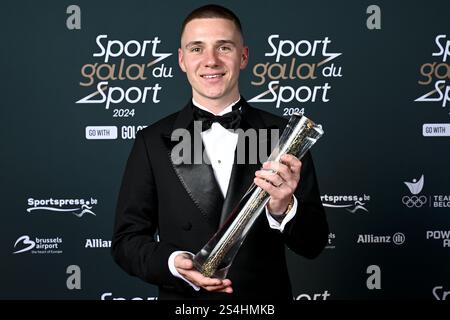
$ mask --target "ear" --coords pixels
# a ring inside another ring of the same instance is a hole
[[[241,55],[241,59],[240,68],[241,70],[245,68],[247,66],[249,57],[249,51],[248,47],[245,46],[242,51]]]
[[[178,62],[180,67],[183,72],[186,72],[186,69],[184,63],[184,59],[183,52],[181,48],[179,48],[178,51]]]

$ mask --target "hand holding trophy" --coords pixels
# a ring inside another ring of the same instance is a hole
[[[253,183],[228,218],[222,226],[201,250],[193,257],[194,267],[206,277],[212,277],[221,279],[225,279],[234,258],[252,225],[263,210],[270,198],[268,193]],[[320,125],[316,124],[305,116],[297,113],[292,115],[286,127],[283,132],[277,145],[272,152],[268,161],[275,161],[279,162],[282,155],[287,154],[295,155],[300,160],[306,153],[324,133]]]

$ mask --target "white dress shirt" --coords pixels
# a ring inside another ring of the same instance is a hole
[[[238,134],[226,129],[218,123],[214,121],[211,128],[201,133],[202,140],[211,163],[215,177],[217,181],[224,198],[226,197],[234,160],[236,147],[238,140]],[[297,200],[294,196],[294,203],[291,209],[281,223],[275,220],[270,214],[266,205],[266,216],[270,227],[283,232],[285,225],[294,217],[297,210]],[[168,262],[169,269],[173,275],[184,280],[188,283],[196,290],[200,290],[200,288],[181,276],[178,272],[174,265],[175,256],[181,253],[186,253],[194,257],[192,253],[184,251],[175,251],[170,256]],[[232,107],[240,100],[240,98],[228,106],[217,115],[223,115],[232,111]],[[194,105],[203,110],[210,112],[207,108],[192,100]]]

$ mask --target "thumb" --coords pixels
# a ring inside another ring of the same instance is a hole
[[[189,270],[193,268],[193,264],[192,260],[185,255],[183,254],[179,254],[181,255],[177,255],[174,261],[174,264],[176,268],[179,268]]]

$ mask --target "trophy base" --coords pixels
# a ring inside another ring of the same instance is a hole
[[[216,279],[224,280],[226,277],[228,273],[229,269],[231,265],[228,265],[227,267],[220,269],[216,270],[216,272],[210,277],[213,278],[218,278]]]
[[[253,183],[225,221],[221,225],[219,229],[197,254],[193,258],[194,267],[203,275],[206,277],[225,279],[234,258],[241,246],[250,229],[258,217],[263,211],[271,196],[260,187],[258,187]],[[304,155],[315,143],[323,134],[321,126],[316,124],[301,114],[294,114],[290,119],[278,142],[277,146],[273,149],[268,160],[279,162],[283,154],[290,154],[296,156],[301,159]]]
[[[198,256],[193,259],[194,268],[201,273],[206,277],[215,278],[222,280],[225,279],[231,266],[231,263],[225,266],[224,267],[222,263],[213,273],[212,270],[208,269],[206,264],[204,262],[202,263],[196,259]]]

